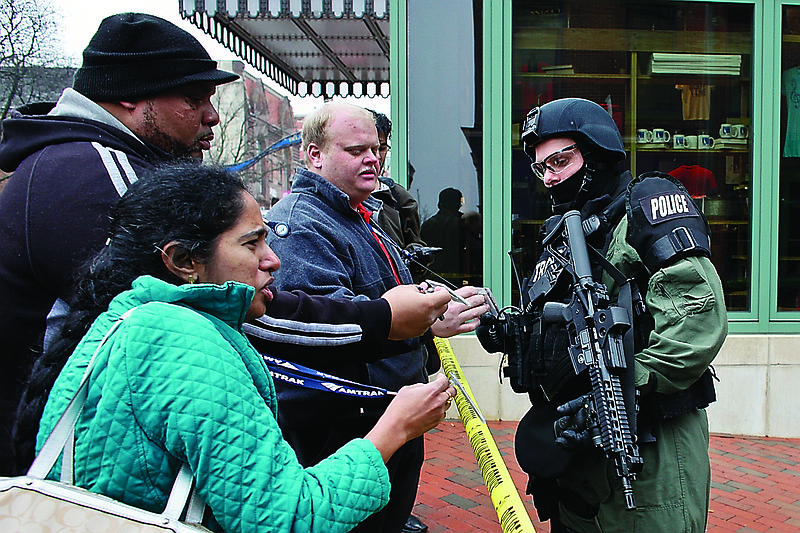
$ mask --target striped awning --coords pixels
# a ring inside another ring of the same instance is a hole
[[[389,96],[389,0],[180,0],[182,15],[255,68],[294,94],[301,96]]]

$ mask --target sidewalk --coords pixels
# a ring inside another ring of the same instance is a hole
[[[779,533],[800,531],[800,439],[783,439],[712,435],[710,449],[712,468],[712,482],[710,512],[707,531],[711,533]],[[460,533],[483,532],[502,533],[497,517],[461,421],[448,419],[425,436],[426,457],[414,512],[429,526],[429,533],[456,532]],[[517,466],[512,447],[517,422],[488,422],[496,443],[538,533],[549,532],[549,524],[538,522],[530,498],[525,495],[526,476]]]

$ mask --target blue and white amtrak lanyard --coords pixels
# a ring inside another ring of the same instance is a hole
[[[396,395],[398,393],[378,387],[362,384],[341,378],[295,363],[262,353],[261,355],[268,367],[271,375],[274,379],[300,387],[324,391],[355,397],[370,398],[377,398]],[[381,229],[376,227],[365,219],[362,212],[358,213],[372,232],[384,252],[397,281],[401,283],[393,261],[388,251],[383,245],[382,240],[387,242],[399,250],[403,250]]]
[[[266,363],[273,379],[301,387],[335,393],[353,397],[370,398],[377,398],[396,395],[398,393],[378,387],[362,384],[341,378],[285,360],[262,353],[262,357]]]

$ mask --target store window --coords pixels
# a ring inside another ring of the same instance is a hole
[[[523,275],[529,275],[539,255],[538,242],[540,224],[551,214],[549,195],[540,180],[534,178],[519,139],[519,129],[529,108],[558,98],[577,97],[591,100],[605,107],[621,131],[628,156],[627,163],[633,175],[655,170],[673,175],[685,185],[710,222],[712,238],[712,259],[722,279],[728,310],[745,311],[751,308],[750,285],[751,262],[752,88],[753,5],[738,3],[652,1],[613,1],[573,0],[554,2],[540,1],[514,1],[513,21],[512,196],[512,238],[515,263]]]
[[[482,144],[482,53],[482,0],[408,0],[407,5],[408,35],[407,75],[408,79],[408,188],[419,204],[423,240],[430,246],[441,248],[429,268],[457,287],[466,284],[483,286],[482,244],[483,240],[482,174],[481,170]]]
[[[778,311],[800,310],[800,226],[797,222],[797,214],[800,210],[800,6],[784,6],[782,21],[781,89],[781,143],[779,201],[778,250]]]

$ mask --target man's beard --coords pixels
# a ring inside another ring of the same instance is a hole
[[[182,143],[173,137],[162,131],[158,125],[155,111],[150,101],[147,108],[143,114],[144,118],[143,135],[144,139],[172,156],[176,159],[197,159],[202,160],[203,157],[202,150],[194,144],[188,146]],[[199,158],[192,153],[196,151],[200,153]]]

